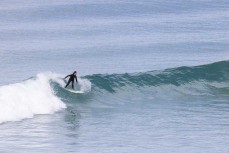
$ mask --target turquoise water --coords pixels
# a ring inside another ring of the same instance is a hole
[[[11,0],[0,2],[0,122],[0,152],[55,152],[59,153],[68,152],[78,152],[125,153],[140,152],[149,153],[186,152],[190,153],[199,152],[227,153],[229,140],[228,120],[229,84],[229,36],[229,3],[225,0],[202,0],[196,1],[180,0],[170,1],[166,0],[116,1],[105,1],[101,0],[89,1],[72,0],[66,1],[56,0],[47,2],[43,0],[19,1]],[[62,78],[75,70],[79,71],[79,84],[75,87],[85,93],[81,94],[71,93],[64,89],[65,82]]]

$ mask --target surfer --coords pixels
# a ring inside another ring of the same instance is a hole
[[[74,80],[75,78],[76,82],[78,82],[76,74],[78,72],[74,71],[72,74],[68,75],[63,79],[67,79],[65,78],[70,77],[65,87],[66,88],[71,82],[72,84],[72,89],[74,89]]]

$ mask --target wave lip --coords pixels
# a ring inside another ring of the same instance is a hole
[[[61,109],[66,107],[64,103],[57,97],[55,96],[54,92],[49,83],[50,77],[51,79],[54,75],[50,73],[48,74],[38,74],[36,77],[23,82],[9,85],[3,86],[0,87],[0,123],[6,122],[9,121],[18,121],[27,118],[31,118],[36,114],[51,114]]]

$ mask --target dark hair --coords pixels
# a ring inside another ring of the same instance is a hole
[[[74,73],[78,72],[76,71],[72,72]]]

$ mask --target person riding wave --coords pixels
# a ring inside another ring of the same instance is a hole
[[[71,82],[72,84],[72,89],[74,89],[74,78],[78,84],[77,76],[76,73],[78,72],[75,71],[71,74],[67,75],[64,79],[67,79],[65,78],[70,77],[65,87],[66,88]]]

